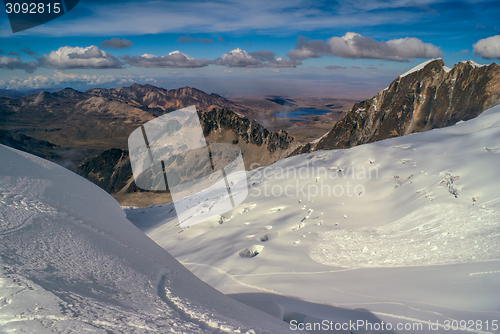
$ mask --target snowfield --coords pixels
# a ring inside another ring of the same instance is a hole
[[[127,220],[123,211],[115,200],[101,189],[66,169],[34,156],[0,145],[0,333],[271,333],[287,333],[290,327],[283,322],[223,295],[198,279]]]
[[[493,333],[497,331],[500,320],[500,105],[471,120],[449,127],[368,144],[345,150],[321,151],[288,158],[248,173],[249,195],[243,204],[219,218],[183,229],[179,228],[173,204],[125,209],[128,219],[169,252],[200,278],[222,292],[284,320],[312,323],[326,319],[340,324],[358,320],[389,323],[394,326],[387,333]],[[397,329],[397,324],[412,324],[412,329]],[[463,320],[468,321],[466,326],[457,326]],[[365,332],[359,328],[352,333]]]

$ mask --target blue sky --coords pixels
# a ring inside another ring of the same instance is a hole
[[[277,0],[273,1],[81,1],[71,12],[51,22],[13,35],[5,12],[0,12],[0,89],[62,88],[68,86],[82,90],[92,87],[114,87],[128,85],[134,82],[149,83],[169,89],[187,85],[228,96],[267,95],[355,97],[367,97],[384,88],[401,73],[430,58],[442,57],[448,67],[462,60],[473,60],[479,63],[499,62],[500,53],[500,3],[496,1],[322,1]],[[180,53],[168,55],[177,49]]]

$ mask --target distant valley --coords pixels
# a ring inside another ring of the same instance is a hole
[[[0,143],[46,158],[70,169],[93,182],[111,194],[123,205],[143,206],[171,201],[169,194],[142,191],[135,186],[129,161],[127,140],[130,133],[142,124],[168,112],[192,105],[196,105],[207,143],[231,143],[239,146],[243,154],[246,168],[269,165],[288,156],[320,150],[347,148],[362,144],[448,126],[473,118],[500,102],[500,66],[494,63],[488,66],[481,66],[471,62],[462,62],[449,69],[440,59],[425,62],[395,79],[388,87],[371,98],[360,102],[345,99],[327,98],[296,98],[281,96],[249,97],[236,99],[227,99],[216,94],[209,94],[191,87],[168,90],[149,85],[135,85],[111,89],[96,88],[81,92],[68,88],[52,93],[43,91],[16,98],[0,97]],[[308,109],[299,117],[291,117],[286,114],[299,109]],[[316,110],[324,115],[314,114]]]

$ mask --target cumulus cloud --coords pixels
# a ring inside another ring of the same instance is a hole
[[[296,44],[294,49],[290,50],[287,55],[292,59],[296,59],[303,60],[310,58],[318,58],[328,54],[330,50],[329,49],[327,44],[322,40],[310,40],[303,36],[299,36]]]
[[[207,66],[212,63],[210,60],[204,58],[202,59],[196,59],[178,51],[174,51],[165,56],[158,56],[150,54],[144,54],[140,56],[129,56],[127,55],[121,56],[121,59],[127,63],[132,66],[151,68],[196,68],[203,67]]]
[[[210,44],[214,42],[214,40],[212,39],[206,39],[198,37],[199,38],[194,38],[189,34],[187,34],[187,35],[179,37],[177,41],[179,43],[187,43],[200,42],[204,44]]]
[[[130,47],[130,46],[134,44],[129,40],[117,38],[111,38],[111,39],[100,42],[99,46],[103,48],[121,49]]]
[[[156,79],[139,76],[121,75],[96,75],[69,73],[62,72],[56,69],[53,73],[45,75],[38,75],[25,78],[17,77],[13,77],[5,79],[0,79],[0,87],[7,89],[32,89],[56,87],[67,86],[95,86],[114,85],[112,86],[128,85],[135,82],[148,83],[155,83]]]
[[[336,65],[328,65],[324,67],[327,69],[335,70],[338,69],[345,69],[347,68],[342,66]]]
[[[13,56],[17,56],[21,55],[17,52],[10,51],[9,53],[8,51],[8,55]]]
[[[214,60],[214,64],[230,67],[236,67],[253,68],[264,67],[265,65],[264,61],[258,58],[263,58],[258,56],[254,56],[250,54],[246,51],[238,48],[229,52]]]
[[[292,59],[296,59],[303,60],[309,58],[316,58],[324,56],[333,56],[356,59],[360,58],[367,59],[378,59],[405,62],[409,62],[411,58],[431,58],[438,57],[442,55],[440,48],[432,44],[422,42],[420,39],[408,37],[379,42],[371,38],[362,36],[356,33],[350,32],[341,37],[332,37],[326,41],[320,40],[309,40],[303,37],[299,37],[295,49],[289,51],[288,56]]]
[[[217,40],[219,42],[225,42],[225,41],[222,37],[218,37]]]
[[[123,67],[123,63],[113,56],[101,50],[96,46],[93,45],[85,48],[65,46],[58,49],[38,59],[39,63],[46,68],[61,69],[100,69],[121,68]]]
[[[483,39],[479,40],[478,42],[473,45],[474,54],[478,55],[486,59],[496,58],[500,58],[500,35],[495,35],[497,36],[493,36]]]
[[[214,60],[214,64],[229,67],[251,68],[270,67],[277,68],[294,67],[301,64],[300,60],[292,59],[275,58],[275,53],[267,50],[257,51],[250,53],[244,50],[238,48],[229,52]]]
[[[19,57],[0,56],[0,68],[10,69],[12,70],[16,69],[20,69],[24,70],[29,73],[31,73],[39,66],[38,64],[34,62],[30,62],[26,63],[21,61],[20,57]]]

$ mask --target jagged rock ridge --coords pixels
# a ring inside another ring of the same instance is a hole
[[[0,97],[0,142],[48,159],[73,169],[112,194],[137,192],[132,176],[128,155],[128,136],[140,125],[171,111],[192,105],[196,106],[208,142],[218,142],[233,143],[239,146],[244,156],[245,166],[249,169],[255,162],[259,165],[268,165],[290,154],[298,145],[294,138],[284,131],[270,132],[255,121],[251,121],[240,114],[253,112],[216,94],[207,94],[197,89],[189,87],[167,90],[149,85],[134,84],[128,87],[109,89],[97,88],[82,92],[67,88],[55,93],[41,92],[14,99]]]
[[[332,130],[317,142],[307,144],[296,150],[294,154],[310,152],[316,150],[347,148],[362,144],[453,125],[460,121],[474,118],[485,110],[494,106],[500,102],[500,66],[495,63],[488,65],[479,65],[471,61],[458,63],[451,69],[445,67],[442,59],[435,59],[426,63],[421,69],[415,70],[400,76],[390,84],[388,88],[379,92],[372,98],[355,104],[342,120],[335,124]]]
[[[273,132],[269,131],[254,120],[250,120],[226,109],[215,108],[208,112],[198,112],[205,136],[208,142],[225,142],[234,144],[239,146],[242,152],[246,169],[262,165],[267,165],[285,157],[297,147],[297,141],[285,131]],[[113,148],[105,151],[98,155],[85,159],[78,168],[76,172],[99,186],[111,194],[120,194],[120,196],[141,191],[134,183],[132,171],[129,158],[129,154],[127,150]]]

